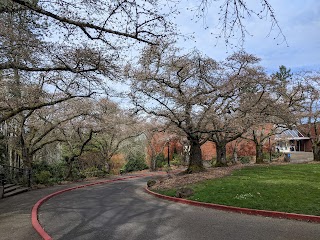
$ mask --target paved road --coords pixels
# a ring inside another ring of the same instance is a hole
[[[38,200],[54,192],[67,188],[85,184],[91,181],[84,181],[86,182],[81,182],[64,185],[59,185],[42,189],[34,190],[30,191],[17,195],[8,198],[0,199],[0,240],[38,240],[42,239],[39,235],[33,228],[31,222],[31,213],[32,207],[36,204]]]
[[[75,190],[56,196],[41,206],[39,220],[43,227],[55,240],[62,239],[69,240],[73,239],[98,240],[150,240],[154,239],[169,240],[189,240],[214,239],[221,240],[228,239],[232,240],[239,239],[251,240],[268,239],[312,240],[320,238],[320,224],[296,221],[292,220],[276,219],[232,213],[174,203],[156,198],[144,192],[142,187],[145,186],[146,179],[135,179]]]

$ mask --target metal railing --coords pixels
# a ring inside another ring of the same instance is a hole
[[[7,165],[0,164],[0,174],[2,186],[5,183],[9,183],[20,184],[26,186],[31,187],[31,170],[26,168],[20,168]]]

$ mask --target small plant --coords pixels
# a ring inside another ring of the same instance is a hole
[[[166,163],[167,165],[167,160],[162,152],[161,154],[160,154],[156,156],[156,164],[157,168],[162,168]]]
[[[243,156],[239,158],[239,159],[242,164],[250,163],[251,158],[249,157],[251,156]]]
[[[126,164],[123,168],[124,172],[140,171],[146,169],[148,169],[148,167],[145,162],[145,158],[143,154],[138,154],[135,156],[129,156],[128,162]]]
[[[263,152],[263,159],[268,160],[270,159],[270,153],[268,152]]]
[[[34,178],[35,183],[39,183],[38,179],[36,178],[40,176],[40,179],[43,171],[51,173],[50,174],[50,179],[47,183],[43,183],[43,184],[47,184],[51,183],[52,184],[56,183],[60,183],[65,179],[66,169],[66,164],[63,162],[57,162],[52,164],[48,164],[48,163],[44,161],[41,161],[33,163],[32,170]]]
[[[216,157],[212,157],[211,163],[211,167],[212,165],[214,167],[216,164],[217,158]]]
[[[171,165],[166,164],[163,166],[163,170],[168,173],[172,170],[170,166]]]
[[[147,181],[147,186],[150,187],[154,186],[156,184],[156,180],[152,179]]]
[[[272,158],[277,158],[275,159],[282,157],[283,157],[284,154],[281,152],[272,152]]]
[[[45,170],[44,170],[37,173],[34,175],[35,181],[38,184],[43,184],[47,185],[52,182],[51,179],[52,175],[49,171]]]
[[[176,154],[173,154],[173,158],[172,159],[170,162],[171,165],[176,166],[180,166],[182,161],[182,156],[178,154],[174,153]]]

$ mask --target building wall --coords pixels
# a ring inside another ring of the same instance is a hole
[[[312,144],[310,140],[306,140],[308,141],[305,141],[305,151],[308,152],[312,152],[313,151],[312,148]]]
[[[231,156],[235,148],[238,157],[245,156],[255,156],[256,152],[255,145],[253,141],[242,139],[237,139],[227,144],[227,156]],[[208,141],[201,146],[202,154],[202,160],[211,160],[216,157],[216,147],[214,142]],[[152,142],[155,148],[159,150],[159,149],[163,148],[163,155],[167,158],[168,154],[168,150],[167,143],[163,140],[167,138],[164,133],[159,133],[155,135],[155,136]],[[175,138],[171,134],[172,139],[170,142],[170,159],[172,159],[174,148],[178,153],[183,154],[183,147],[181,143]],[[270,144],[268,138],[264,143],[263,152],[269,152],[270,150],[275,151],[276,142],[273,135],[270,139]],[[312,150],[312,145],[310,140],[305,140],[304,147],[305,147],[304,151],[311,152]],[[271,127],[268,125],[263,127],[262,131],[270,131]],[[163,147],[163,144],[166,144],[164,148]],[[150,150],[147,151],[150,153]]]
[[[202,155],[202,159],[205,160],[212,160],[213,157],[216,157],[216,147],[214,143],[209,141],[205,143],[201,146]]]
[[[252,141],[241,139],[237,139],[227,144],[226,149],[227,147],[227,156],[231,156],[233,153],[236,148],[237,157],[238,156],[255,156],[256,152],[255,149],[255,145]],[[215,143],[209,141],[207,142],[201,146],[203,160],[212,160],[212,158],[216,157],[216,148]],[[267,145],[269,143],[265,143],[265,151],[268,151],[269,149]]]

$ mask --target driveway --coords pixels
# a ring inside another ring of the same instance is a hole
[[[276,219],[232,213],[180,204],[156,198],[144,192],[143,188],[146,182],[145,178],[140,178],[94,186],[75,190],[58,195],[45,202],[39,209],[39,221],[49,235],[56,239],[116,240],[149,240],[153,239],[170,240],[227,239],[248,239],[274,239],[307,240],[319,239],[320,233],[320,225],[316,223],[309,223],[292,220]]]
[[[34,190],[10,197],[8,198],[0,199],[0,240],[13,240],[11,239],[20,240],[36,240],[41,239],[39,235],[33,228],[31,222],[31,212],[32,208],[37,202],[41,198],[59,190],[74,186],[83,185],[85,182],[80,182],[64,185],[57,185],[57,186]]]

